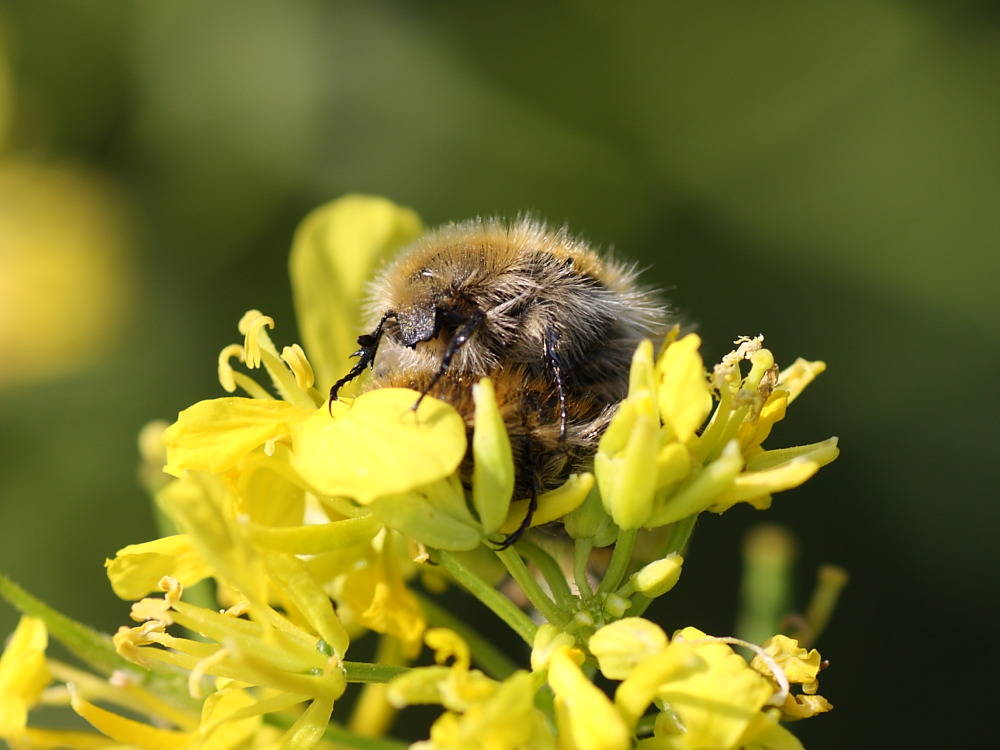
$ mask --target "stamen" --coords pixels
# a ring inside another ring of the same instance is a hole
[[[251,325],[256,318],[263,317],[263,313],[256,309],[251,309],[244,314],[238,323],[238,329],[241,334],[246,335],[249,330]]]
[[[236,389],[236,385],[233,368],[230,363],[230,360],[235,357],[241,362],[245,362],[244,353],[244,348],[237,344],[232,344],[225,347],[220,353],[218,359],[218,377],[223,389],[228,393],[233,393]]]
[[[261,348],[274,349],[265,331],[265,327],[273,329],[275,324],[272,318],[261,314],[257,311],[249,311],[241,320],[239,325],[241,332],[245,331],[245,338],[244,347],[247,366],[251,369],[259,367],[261,363]],[[250,319],[251,314],[256,316]]]
[[[192,669],[189,675],[188,682],[188,691],[192,698],[198,699],[202,698],[202,681],[209,674],[209,670],[226,659],[229,655],[230,651],[229,647],[222,647],[212,655],[200,660]]]
[[[168,605],[172,606],[173,604],[181,599],[183,592],[183,585],[176,579],[170,576],[162,576],[158,582],[158,588],[164,592],[164,599]]]
[[[284,347],[281,353],[281,359],[287,364],[294,374],[297,386],[302,390],[306,391],[314,385],[315,381],[314,373],[310,364],[302,348],[297,344]]]

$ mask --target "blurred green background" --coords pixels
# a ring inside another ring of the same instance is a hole
[[[681,318],[698,326],[710,361],[727,352],[735,335],[763,333],[781,363],[805,355],[830,365],[771,438],[776,447],[840,435],[843,455],[803,488],[780,496],[767,514],[743,508],[701,521],[681,584],[666,600],[664,624],[731,633],[736,610],[740,538],[759,520],[786,523],[800,536],[798,595],[804,604],[818,564],[835,561],[851,571],[852,581],[820,648],[832,663],[821,688],[837,709],[800,726],[807,747],[972,746],[996,735],[987,707],[997,667],[988,627],[1000,609],[988,582],[996,572],[999,504],[993,459],[1000,407],[990,384],[1000,365],[1000,13],[988,2],[517,2],[158,1],[0,1],[0,569],[72,615],[109,631],[126,621],[128,605],[113,598],[100,565],[119,548],[156,534],[137,474],[136,434],[143,424],[220,393],[215,360],[245,310],[256,306],[277,319],[276,342],[297,340],[285,264],[294,226],[311,208],[348,191],[374,192],[415,208],[431,224],[482,214],[532,211],[651,267],[646,278],[666,289]],[[10,632],[16,615],[0,606],[0,632]]]

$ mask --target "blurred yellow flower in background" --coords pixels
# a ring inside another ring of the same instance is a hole
[[[0,46],[0,388],[59,375],[87,366],[106,354],[119,342],[133,304],[136,277],[123,208],[110,185],[79,167],[47,162],[13,152],[6,136],[16,116],[14,87]]]

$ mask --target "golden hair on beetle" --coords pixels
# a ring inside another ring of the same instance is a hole
[[[515,542],[529,525],[539,494],[559,486],[571,472],[589,469],[600,436],[627,392],[631,357],[642,338],[662,336],[666,328],[666,311],[651,292],[637,285],[635,268],[601,256],[562,228],[553,230],[541,222],[522,217],[510,223],[497,219],[476,219],[439,228],[412,243],[378,273],[365,304],[371,332],[359,337],[358,363],[331,388],[331,401],[341,387],[370,366],[374,373],[366,388],[406,387],[448,402],[457,409],[471,429],[474,413],[472,385],[485,376],[493,380],[497,401],[510,436],[516,471],[515,499],[528,497],[530,509],[520,528],[500,543],[503,548]]]

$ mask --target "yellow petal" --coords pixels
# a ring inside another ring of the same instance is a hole
[[[730,486],[743,467],[743,460],[737,441],[733,440],[727,444],[718,458],[700,470],[695,472],[679,485],[665,493],[659,493],[656,498],[656,507],[646,524],[646,528],[655,528],[682,519],[706,509]]]
[[[180,413],[176,422],[163,432],[163,440],[167,450],[167,465],[164,470],[177,477],[186,469],[220,473],[230,470],[249,453],[271,439],[288,434],[292,426],[308,417],[310,413],[283,401],[231,397],[201,401]]]
[[[677,672],[658,687],[658,697],[676,717],[683,729],[683,734],[662,737],[664,747],[691,750],[699,748],[732,748],[762,709],[774,691],[773,686],[748,666],[745,660],[725,644],[717,643],[696,644],[705,635],[694,628],[687,628],[677,635],[695,647],[695,654],[701,663],[695,667]],[[677,644],[676,636],[668,650]]]
[[[407,655],[414,656],[421,646],[425,625],[423,613],[401,574],[392,544],[386,544],[367,565],[360,566],[346,577],[343,587],[343,596],[359,623],[379,633],[394,635],[402,641]]]
[[[496,531],[507,517],[514,487],[515,475],[511,447],[505,424],[497,405],[492,383],[489,379],[483,379],[472,388],[475,405],[475,420],[472,444],[474,467],[472,482],[472,500],[485,534],[491,534]]]
[[[819,714],[831,711],[834,707],[827,699],[820,695],[789,694],[781,708],[782,720],[798,720],[811,717]]]
[[[594,475],[587,473],[571,475],[562,486],[538,496],[538,508],[532,517],[531,527],[542,525],[558,519],[577,509],[587,497],[594,485]],[[527,510],[529,499],[512,502],[507,517],[500,530],[504,534],[513,533],[519,526]]]
[[[637,395],[641,392],[653,393],[656,388],[656,378],[653,357],[653,343],[647,339],[641,341],[633,355],[630,368],[629,388],[628,392],[630,396]]]
[[[294,611],[298,613],[324,641],[334,656],[342,660],[349,646],[349,637],[343,625],[335,613],[330,598],[318,581],[313,577],[304,563],[294,555],[266,550],[261,551],[270,579]]]
[[[746,468],[748,472],[758,472],[765,471],[780,467],[798,459],[806,459],[815,463],[821,467],[830,463],[839,456],[838,437],[832,437],[823,441],[806,445],[765,451],[747,459]]]
[[[364,287],[378,261],[419,236],[423,231],[422,222],[412,210],[398,206],[383,198],[361,195],[348,195],[318,208],[303,220],[295,235],[289,263],[297,318],[304,343],[319,384],[328,387],[349,368],[349,356],[357,347],[355,341],[361,330],[360,301],[364,295]]]
[[[677,442],[668,442],[659,449],[656,465],[656,489],[661,490],[686,478],[692,470],[692,457],[690,451],[684,444]]]
[[[765,641],[762,645],[764,652],[771,656],[785,674],[790,683],[809,684],[815,682],[821,666],[821,654],[815,649],[807,650],[799,646],[798,641],[782,634],[778,634]],[[770,674],[770,670],[765,661],[758,655],[750,662],[752,667],[766,676]]]
[[[660,355],[656,368],[660,381],[658,392],[660,417],[671,437],[681,442],[687,442],[703,424],[712,407],[711,393],[703,361],[698,351],[702,342],[696,334],[689,334],[667,346]]]
[[[575,750],[623,750],[631,746],[632,734],[616,707],[599,688],[588,679],[569,655],[570,649],[562,648],[553,653],[549,666],[548,681],[556,697],[556,717],[560,740],[560,747]]]
[[[552,746],[551,737],[540,713],[533,704],[536,687],[534,676],[524,671],[518,671],[495,688],[490,695],[469,708],[463,717],[463,742],[459,746],[465,748],[481,748],[485,750],[518,750],[530,748],[541,750]]]
[[[604,626],[595,632],[588,641],[588,650],[597,658],[602,673],[609,679],[620,680],[626,679],[637,665],[645,659],[663,651],[668,645],[667,635],[659,626],[646,619],[635,617],[627,617]]]
[[[818,469],[834,460],[839,454],[836,437],[823,442],[802,446],[759,453],[747,461],[747,471],[737,476],[729,487],[718,495],[709,509],[714,512],[722,512],[738,502],[746,502],[757,505],[756,500],[801,485],[815,474]]]
[[[22,616],[0,659],[0,737],[11,738],[19,736],[25,729],[28,710],[38,702],[44,689],[52,680],[47,666],[45,652],[48,643],[47,632],[44,622],[37,618]]]
[[[629,726],[633,727],[657,697],[660,686],[679,674],[702,667],[704,662],[694,654],[694,647],[686,643],[677,642],[658,652],[653,653],[635,664],[628,675],[619,685],[615,693],[614,700]]]
[[[635,529],[646,523],[652,511],[655,486],[657,479],[655,468],[659,446],[659,423],[651,393],[625,399],[600,442],[594,464],[596,477],[604,507],[621,529]]]
[[[795,399],[813,379],[826,370],[826,363],[821,361],[809,361],[799,357],[793,364],[779,373],[778,385],[789,392],[789,403]]]
[[[75,712],[104,734],[120,743],[137,747],[143,750],[172,750],[186,747],[192,738],[187,733],[158,728],[115,714],[88,702],[71,690],[71,703]]]
[[[231,490],[221,477],[197,472],[193,472],[166,485],[157,496],[157,504],[170,518],[181,532],[187,534],[200,556],[213,571],[214,578],[228,586],[235,588],[252,601],[263,602],[267,599],[268,583],[261,561],[247,540],[242,519],[237,519],[233,511],[234,500]]]
[[[165,576],[177,579],[182,585],[189,587],[211,575],[214,571],[200,555],[188,535],[173,535],[148,542],[126,546],[117,552],[114,559],[104,561],[108,576],[115,594],[123,600],[137,600],[158,589],[158,582]]]
[[[768,711],[759,713],[751,723],[738,743],[739,750],[804,750],[803,745],[791,732],[777,722],[780,714]]]
[[[206,699],[203,706],[200,726],[192,743],[192,750],[234,750],[250,746],[262,723],[262,717],[253,709],[260,704],[260,699],[245,690],[229,688],[217,691]]]
[[[741,423],[737,435],[742,449],[745,455],[749,455],[759,449],[760,445],[769,435],[775,423],[784,418],[789,400],[789,392],[781,389],[772,392],[763,406],[755,421]]]
[[[339,419],[332,419],[324,406],[293,429],[292,466],[312,488],[324,495],[349,497],[366,504],[377,498],[404,492],[446,478],[456,471],[465,454],[467,442],[465,424],[458,412],[447,404],[431,397],[425,397],[416,413],[412,408],[419,396],[415,391],[387,387],[361,395]]]
[[[247,526],[248,538],[263,547],[298,555],[315,555],[334,549],[344,549],[369,543],[383,526],[371,513],[357,517],[318,524],[282,527],[259,526],[255,524]]]

